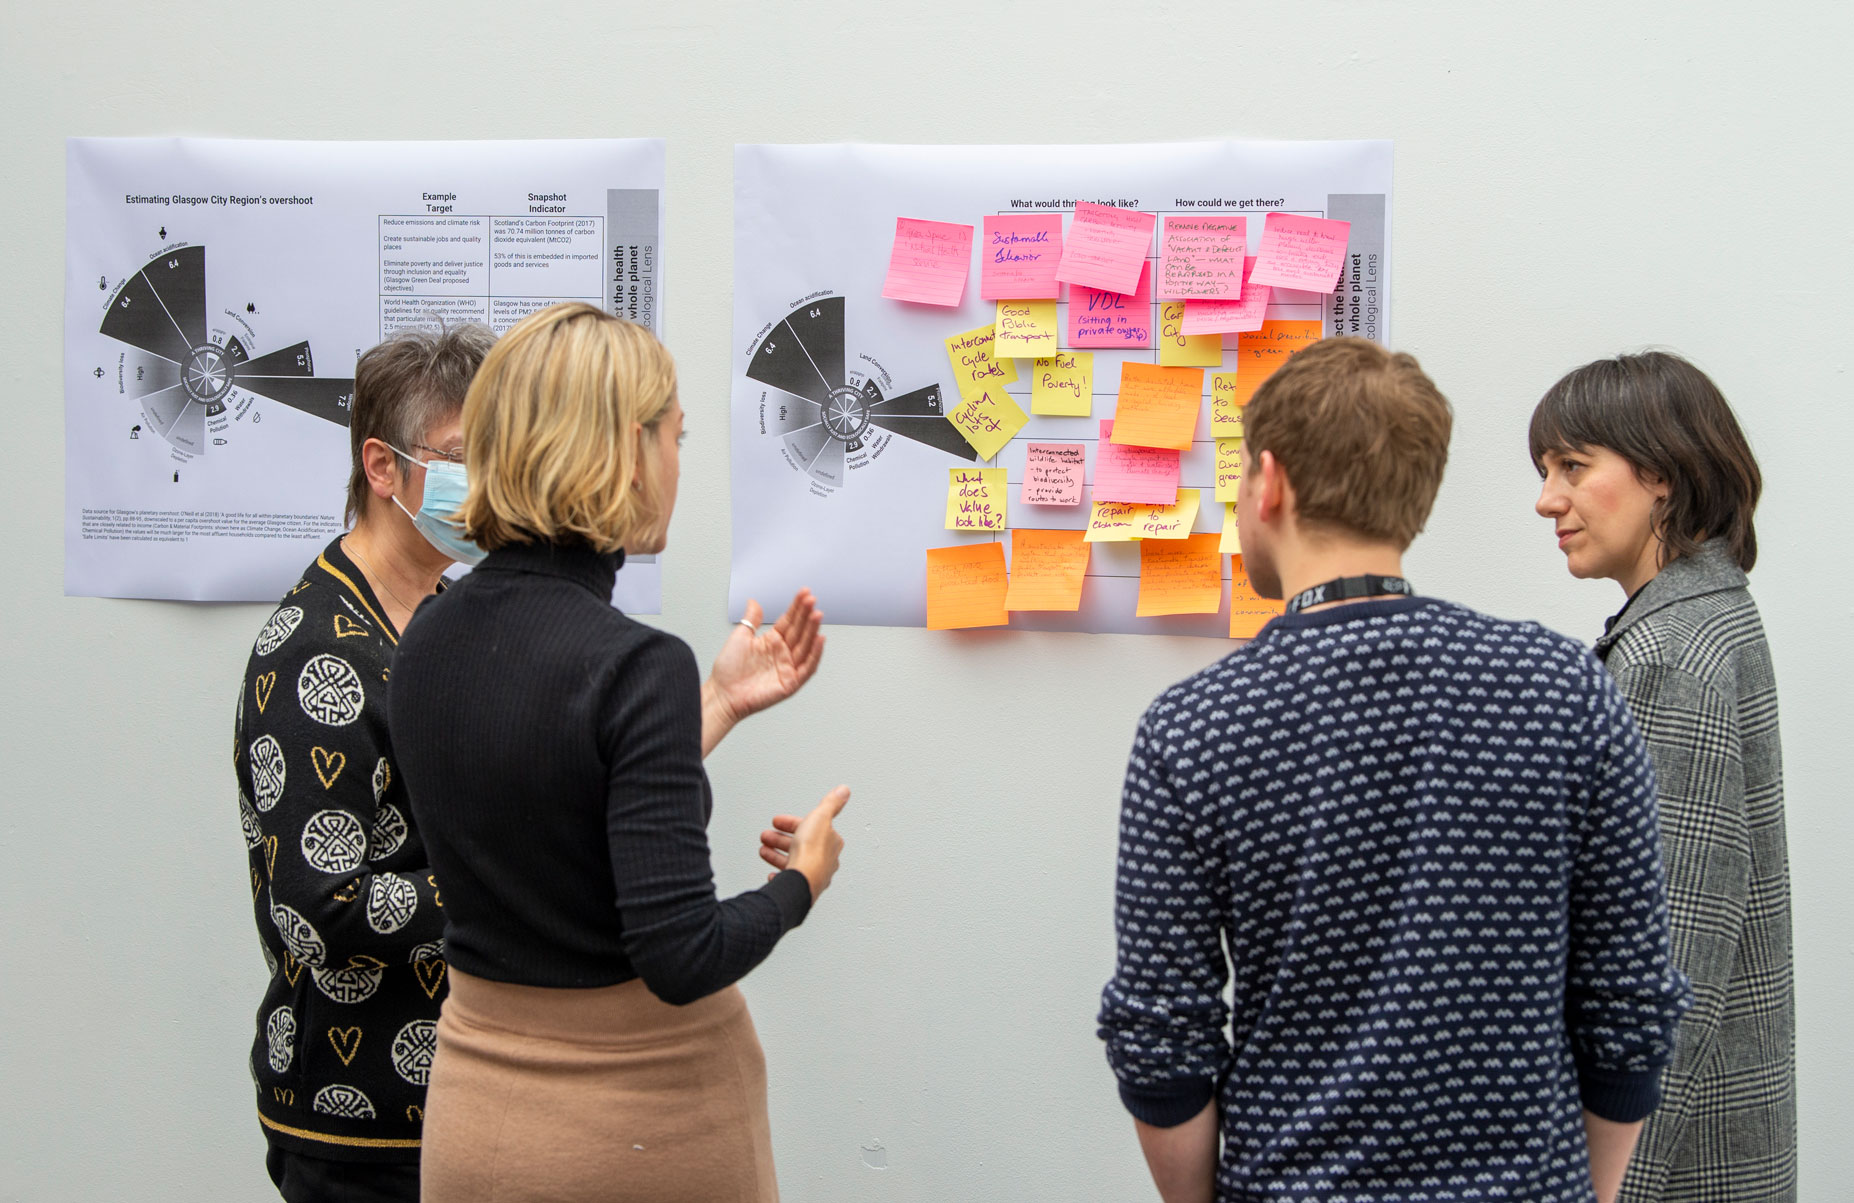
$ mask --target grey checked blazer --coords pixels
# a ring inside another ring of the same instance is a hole
[[[1662,1105],[1649,1119],[1620,1194],[1625,1203],[1759,1203],[1796,1200],[1794,1025],[1789,897],[1776,686],[1765,635],[1745,577],[1721,540],[1711,540],[1696,553],[1671,562],[1639,592],[1595,647],[1619,684],[1652,754],[1657,774],[1675,964],[1691,978],[1696,1002],[1679,1027],[1674,1061],[1664,1077]]]

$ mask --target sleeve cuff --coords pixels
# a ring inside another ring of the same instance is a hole
[[[763,892],[772,898],[779,912],[783,931],[789,931],[802,924],[809,911],[812,901],[808,880],[801,871],[789,868],[780,872],[762,888]]]
[[[1157,1127],[1168,1128],[1184,1123],[1199,1114],[1214,1096],[1214,1080],[1210,1078],[1189,1078],[1156,1086],[1136,1087],[1122,1082],[1119,1087],[1120,1098],[1127,1111],[1138,1121]]]
[[[1661,1096],[1660,1087],[1661,1067],[1640,1071],[1618,1071],[1579,1066],[1579,1085],[1583,1108],[1602,1119],[1619,1123],[1633,1123],[1644,1119],[1658,1107]]]

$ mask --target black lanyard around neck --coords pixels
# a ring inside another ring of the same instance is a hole
[[[1292,614],[1313,606],[1334,602],[1389,595],[1413,596],[1415,591],[1407,579],[1401,577],[1366,574],[1357,576],[1339,578],[1303,591],[1285,603],[1285,613]]]

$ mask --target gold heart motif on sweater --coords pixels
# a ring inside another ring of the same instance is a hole
[[[330,751],[319,746],[312,747],[312,762],[316,772],[325,789],[331,788],[340,775],[346,764],[345,754],[339,751]]]
[[[357,1025],[343,1028],[330,1028],[327,1034],[330,1042],[344,1066],[350,1065],[357,1052],[362,1036],[362,1029]]]
[[[421,986],[430,998],[434,998],[443,983],[446,972],[446,962],[440,958],[431,958],[412,962],[412,966]]]
[[[264,712],[274,687],[277,675],[275,671],[259,675],[254,680],[254,695],[261,714]]]

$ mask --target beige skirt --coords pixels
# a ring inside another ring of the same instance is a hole
[[[777,1203],[762,1051],[742,994],[733,986],[683,1008],[662,1003],[639,980],[597,989],[552,989],[511,985],[468,976],[452,968],[438,1029],[423,1129],[421,1196],[423,1203],[511,1203],[515,1201],[652,1203]]]

